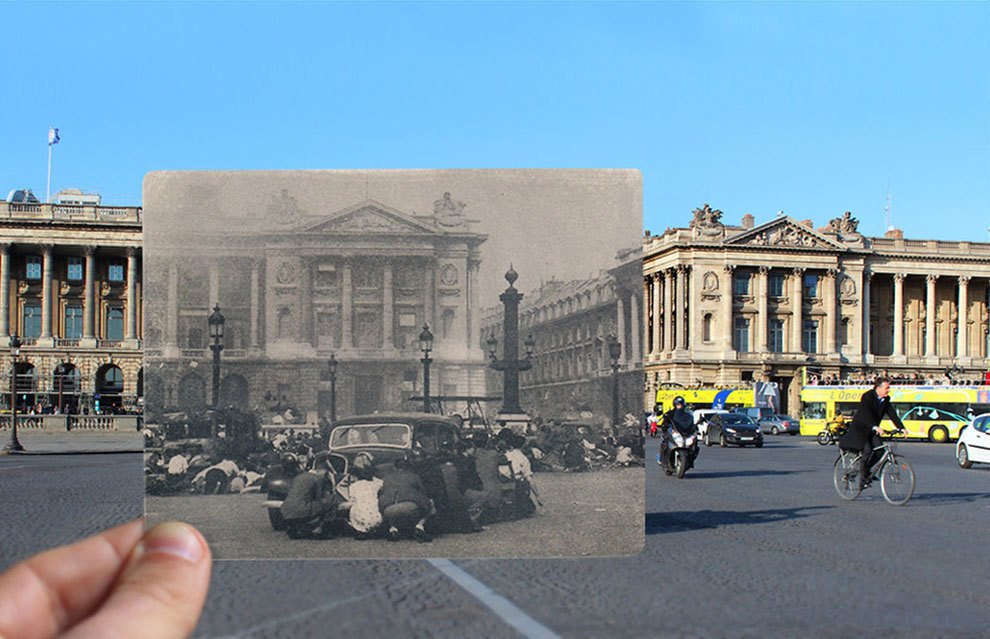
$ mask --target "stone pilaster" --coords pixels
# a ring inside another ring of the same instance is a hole
[[[259,267],[256,261],[251,265],[250,282],[250,307],[249,330],[250,348],[256,348],[259,346],[258,337],[259,326],[258,321],[260,302]]]
[[[754,350],[759,353],[766,353],[768,350],[768,325],[769,321],[768,306],[768,284],[770,267],[765,266],[758,267],[757,285],[757,289],[755,293],[757,297],[757,328],[756,332],[757,340],[756,346]]]
[[[673,304],[674,300],[673,290],[674,286],[674,271],[668,268],[665,272],[664,295],[664,307],[663,311],[664,317],[664,351],[669,352],[674,350],[673,328],[674,324]]]
[[[10,317],[10,244],[4,243],[0,245],[0,337],[6,337],[9,335]],[[0,346],[6,346],[8,341],[4,340]]]
[[[353,347],[352,332],[352,318],[353,314],[352,289],[352,268],[350,263],[343,263],[341,270],[341,314],[342,336],[341,349],[349,349]]]
[[[125,340],[136,344],[137,334],[138,299],[137,292],[137,263],[136,248],[129,246],[126,253],[127,257],[127,312],[126,321]]]
[[[722,286],[722,294],[720,298],[721,312],[721,325],[722,329],[721,334],[721,341],[722,349],[726,354],[733,350],[732,336],[733,326],[733,280],[734,266],[728,264],[723,267]]]
[[[904,314],[903,291],[903,285],[906,275],[902,273],[895,273],[893,276],[894,290],[894,323],[893,348],[892,355],[895,362],[901,362],[906,361],[904,349]]]
[[[932,274],[928,274],[926,278],[927,287],[926,290],[926,329],[925,352],[926,358],[936,358],[935,322],[936,300],[936,286],[938,275]]]
[[[85,275],[83,321],[83,340],[80,344],[87,347],[95,347],[95,302],[95,246],[85,246]],[[174,331],[171,336],[174,340]]]
[[[654,356],[662,351],[661,336],[661,324],[662,320],[661,311],[661,289],[660,282],[661,274],[657,273],[651,276],[652,291],[653,295],[652,299],[653,305],[653,320],[652,331],[653,335],[652,344],[652,353]]]
[[[957,357],[962,359],[968,362],[969,358],[968,339],[968,283],[972,276],[962,275],[959,279],[958,306],[957,317],[958,326],[957,345]]]
[[[52,310],[53,278],[53,245],[49,244],[42,245],[43,267],[42,292],[42,324],[39,345],[53,345],[52,334]]]
[[[802,333],[803,335],[803,277],[806,269],[800,267],[792,269],[792,280],[793,284],[792,297],[792,342],[790,350],[793,352],[803,352]]]
[[[676,330],[677,351],[683,351],[688,347],[685,322],[686,317],[685,312],[687,308],[687,297],[686,276],[689,269],[688,265],[678,265],[677,270],[677,305],[675,317],[676,325]]]
[[[828,358],[837,355],[836,335],[837,307],[837,295],[836,278],[838,274],[838,269],[828,269],[825,273],[823,291],[823,302],[825,305],[826,314],[825,321],[825,347],[824,352]]]
[[[383,323],[383,348],[390,349],[394,347],[393,329],[394,317],[393,288],[393,275],[391,263],[385,263],[383,267],[383,307],[382,311]]]

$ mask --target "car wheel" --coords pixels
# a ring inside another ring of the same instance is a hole
[[[771,434],[776,436],[777,435],[779,434],[779,431],[777,427],[775,425],[771,430]]]
[[[797,431],[791,431],[789,434],[792,436],[796,436],[798,434]]]
[[[704,436],[704,443],[706,447],[711,447],[712,443],[707,432]]]
[[[929,430],[929,441],[936,443],[943,443],[947,442],[949,438],[948,431],[944,426],[936,425]]]
[[[964,469],[972,468],[972,463],[968,455],[968,451],[966,445],[961,443],[958,447],[957,452],[957,461],[960,467]]]
[[[757,442],[755,445],[755,447],[760,448],[763,446],[763,442],[761,441],[762,442]]]
[[[727,441],[725,436],[723,432],[720,436],[719,443],[720,447],[724,448],[728,446]]]

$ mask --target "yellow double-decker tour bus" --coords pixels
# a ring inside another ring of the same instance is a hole
[[[956,439],[960,429],[968,423],[973,416],[990,411],[990,386],[954,386],[895,384],[890,387],[891,402],[906,431],[906,437],[941,443]],[[827,424],[841,414],[848,422],[854,415],[863,394],[873,386],[867,385],[803,385],[800,394],[802,409],[800,422],[802,435],[817,435],[825,429]],[[893,425],[887,420],[882,424],[885,428],[893,429]]]
[[[779,391],[775,383],[754,382],[748,385],[717,387],[682,387],[674,385],[663,385],[657,390],[655,403],[661,407],[659,413],[665,413],[673,408],[674,397],[683,397],[689,410],[708,409],[722,409],[731,410],[735,408],[762,407],[770,408],[770,412],[776,412],[779,405]]]

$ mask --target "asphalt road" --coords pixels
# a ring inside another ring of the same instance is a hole
[[[990,568],[987,531],[990,520],[990,467],[957,468],[951,445],[901,444],[899,449],[915,467],[917,486],[913,500],[903,507],[890,507],[873,487],[854,502],[841,502],[831,485],[831,464],[836,450],[803,438],[777,437],[761,449],[703,449],[697,465],[683,480],[669,479],[647,460],[646,546],[642,554],[616,559],[527,559],[457,560],[456,565],[517,606],[522,613],[562,637],[966,637],[984,637],[990,624]],[[300,637],[344,634],[353,637],[520,637],[504,615],[496,614],[430,563],[421,560],[243,561],[217,563],[206,607],[196,637]],[[0,497],[8,514],[0,524],[0,569],[38,550],[75,539],[141,513],[140,456],[113,456],[0,458]]]
[[[361,540],[345,537],[328,540],[289,540],[285,533],[272,531],[264,505],[265,495],[257,493],[214,495],[187,494],[146,498],[146,514],[151,524],[172,520],[185,521],[197,527],[210,543],[215,558],[273,559],[322,558],[505,557],[574,557],[632,555],[643,549],[643,471],[641,467],[578,473],[539,473],[534,480],[544,506],[528,518],[489,524],[484,532],[472,534],[441,534],[427,545],[415,541]]]

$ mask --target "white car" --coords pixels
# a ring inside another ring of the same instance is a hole
[[[695,425],[698,430],[698,435],[699,439],[703,438],[707,431],[710,418],[716,414],[727,414],[729,411],[721,409],[698,409],[693,411],[693,416]]]
[[[990,463],[990,412],[976,417],[960,431],[956,451],[956,458],[960,468],[970,468],[973,463]]]

